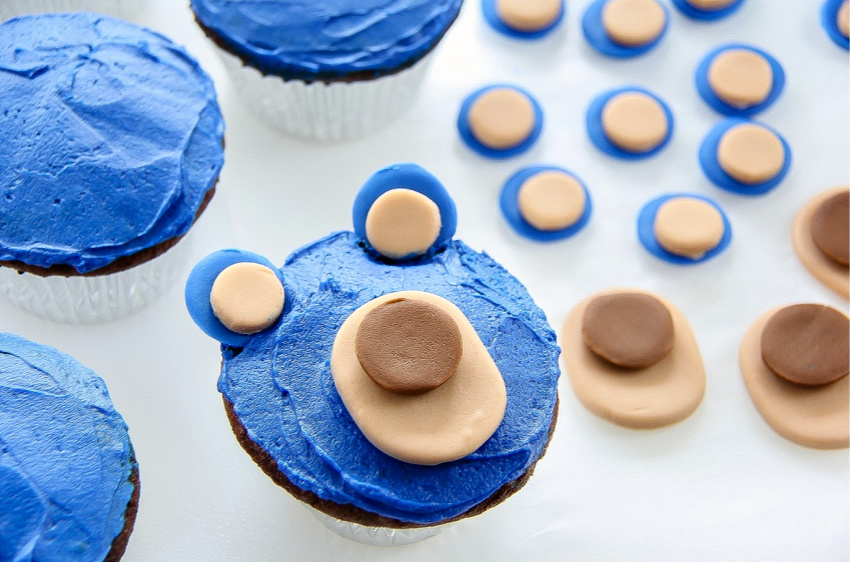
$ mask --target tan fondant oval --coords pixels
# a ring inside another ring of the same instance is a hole
[[[760,54],[749,49],[728,49],[718,54],[709,66],[707,79],[712,90],[720,99],[735,107],[742,108],[750,107],[763,102],[769,95],[773,87],[773,70],[768,60]]]
[[[419,192],[404,188],[397,188],[385,192],[375,200],[368,212],[365,223],[366,236],[370,244],[381,254],[392,259],[424,254],[431,247],[438,237],[442,223],[439,208],[434,201]]]
[[[500,20],[509,27],[519,31],[532,32],[541,30],[551,25],[560,15],[562,8],[562,0],[496,0],[496,11]]]
[[[719,10],[731,5],[736,0],[687,0],[688,4],[700,9],[707,11],[712,11]]]
[[[847,448],[850,438],[850,376],[833,383],[818,387],[806,387],[789,382],[775,375],[762,360],[761,337],[764,326],[781,307],[770,311],[759,318],[746,333],[740,346],[739,363],[747,389],[758,411],[768,424],[782,436],[796,443],[813,448],[824,449]]]
[[[836,16],[836,21],[839,31],[844,37],[848,37],[850,34],[850,0],[845,0],[840,6]]]
[[[367,439],[380,450],[397,459],[416,464],[433,465],[463,458],[476,450],[496,431],[504,415],[506,404],[506,388],[498,368],[470,322],[456,306],[442,297],[419,291],[403,291],[384,295],[366,303],[351,314],[337,333],[331,357],[331,369],[335,385],[346,408]],[[438,306],[454,319],[460,330],[463,342],[462,358],[454,375],[436,389],[419,395],[406,395],[394,393],[379,386],[363,371],[355,352],[355,341],[358,328],[366,314],[383,303],[400,298],[419,300]]]
[[[487,147],[498,150],[510,148],[519,145],[532,134],[535,123],[534,106],[527,96],[520,92],[511,88],[494,88],[481,94],[470,107],[467,119],[472,134],[479,142]]]
[[[601,292],[583,300],[568,314],[562,330],[561,341],[565,368],[576,395],[585,407],[598,416],[621,426],[638,429],[650,429],[674,424],[688,417],[700,404],[705,390],[705,370],[696,340],[684,315],[665,299],[647,292],[633,289],[615,289]],[[660,300],[670,311],[674,323],[675,340],[672,350],[664,359],[646,369],[630,370],[617,367],[599,358],[584,344],[581,333],[584,310],[591,301],[598,296],[620,292],[634,292],[648,294]]]
[[[850,297],[850,276],[848,267],[840,265],[823,254],[818,248],[812,238],[811,231],[812,218],[823,201],[843,191],[847,191],[850,187],[842,186],[825,191],[817,195],[805,204],[797,214],[793,224],[792,233],[793,246],[798,257],[809,272],[822,283],[845,298]]]
[[[725,232],[725,227],[721,213],[711,204],[698,198],[682,196],[670,199],[659,207],[653,227],[656,240],[665,250],[676,255],[699,259],[720,243]]]
[[[608,0],[605,4],[602,11],[602,24],[609,38],[614,42],[627,47],[638,47],[650,43],[660,35],[666,21],[666,15],[660,4],[655,0]]]
[[[210,293],[210,303],[215,315],[224,326],[238,334],[254,334],[267,328],[280,317],[284,303],[284,289],[278,277],[269,267],[254,262],[241,262],[232,265],[221,271],[214,281]]]
[[[667,135],[669,128],[667,116],[661,104],[651,96],[643,92],[627,91],[614,96],[604,106],[601,118],[604,133],[609,140],[623,150],[636,153],[645,152],[654,148],[662,142]]]
[[[731,177],[744,184],[753,185],[765,182],[777,176],[783,167],[786,157],[783,144],[777,135],[766,127],[753,123],[743,123],[732,127],[723,134],[718,145],[717,157],[720,167]]]
[[[580,182],[572,176],[563,172],[554,170],[548,170],[533,175],[523,183],[518,192],[518,206],[521,216],[530,224],[539,230],[546,231],[556,231],[564,229],[576,223],[583,216],[586,205],[586,194]]]

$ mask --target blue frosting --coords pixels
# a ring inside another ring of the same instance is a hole
[[[559,26],[566,14],[566,6],[564,1],[561,2],[561,8],[557,17],[548,25],[540,29],[532,31],[526,31],[513,28],[507,25],[499,16],[496,5],[498,0],[482,0],[481,4],[484,17],[487,22],[493,29],[502,34],[516,39],[531,40],[539,39],[547,35]]]
[[[323,78],[336,78],[355,73],[368,72],[378,76],[413,64],[433,48],[457,16],[463,0],[321,0],[191,0],[191,6],[199,22],[227,49],[258,70],[287,79],[313,80]]]
[[[674,117],[667,103],[655,94],[646,89],[634,86],[628,86],[606,92],[596,97],[589,106],[586,117],[586,125],[589,138],[596,147],[607,154],[619,158],[629,160],[638,160],[651,157],[660,152],[669,142],[672,137],[674,129]],[[667,118],[668,129],[667,134],[658,145],[644,152],[633,152],[622,149],[609,140],[602,123],[602,116],[607,102],[620,93],[636,92],[646,94],[659,103]]]
[[[269,330],[253,336],[241,347],[222,346],[223,362],[219,388],[234,409],[250,438],[274,458],[280,471],[297,486],[340,504],[350,504],[380,515],[423,524],[436,523],[463,513],[527,470],[543,453],[556,404],[559,372],[557,341],[543,314],[519,282],[485,254],[475,252],[459,241],[450,241],[442,251],[394,265],[366,250],[365,242],[351,232],[338,232],[293,253],[282,268],[287,299],[282,318]],[[462,459],[434,466],[413,465],[391,458],[374,447],[358,429],[336,391],[328,363],[337,330],[354,310],[376,297],[399,290],[423,290],[449,299],[465,313],[499,368],[507,387],[507,411],[499,429],[478,451]],[[209,299],[208,292],[187,289],[187,298]]]
[[[695,20],[712,21],[718,20],[726,17],[737,11],[743,4],[745,0],[736,0],[726,7],[714,10],[705,10],[692,5],[686,0],[672,0],[672,2],[679,11],[688,17]]]
[[[532,240],[543,242],[548,242],[560,240],[573,236],[586,226],[590,219],[592,211],[592,203],[589,191],[583,181],[573,173],[560,167],[536,165],[522,168],[510,177],[503,186],[500,197],[500,207],[504,216],[510,225],[521,235]],[[519,192],[525,182],[536,174],[547,171],[556,171],[565,173],[576,179],[584,190],[585,196],[585,207],[583,213],[575,223],[563,229],[554,231],[547,231],[539,230],[524,219],[520,211],[518,202]]]
[[[604,7],[608,0],[595,0],[587,9],[582,18],[582,28],[585,38],[591,46],[600,53],[607,56],[617,58],[629,58],[641,55],[650,51],[659,43],[666,33],[669,25],[669,13],[666,6],[659,3],[665,14],[664,26],[658,36],[647,44],[634,47],[621,45],[613,41],[608,35],[603,25],[602,18]]]
[[[831,40],[837,45],[846,50],[850,49],[850,40],[841,33],[837,23],[837,15],[844,0],[826,0],[822,6],[820,14],[821,25],[827,33]]]
[[[493,84],[481,88],[473,92],[465,98],[460,108],[457,120],[457,128],[462,141],[471,149],[483,156],[494,159],[503,159],[517,156],[526,152],[535,144],[541,133],[543,125],[543,112],[537,100],[526,90],[510,84]],[[530,135],[517,145],[502,149],[495,149],[482,144],[474,135],[469,125],[469,113],[473,105],[481,95],[491,90],[505,88],[514,90],[524,95],[531,102],[534,114],[534,124]]]
[[[14,335],[0,333],[0,560],[49,560],[102,561],[124,526],[126,509],[133,492],[131,475],[136,466],[125,423],[114,409],[102,379],[72,358],[49,347],[36,344]]]
[[[785,85],[785,73],[778,61],[768,53],[750,45],[739,43],[732,43],[715,48],[705,56],[698,67],[695,75],[696,85],[699,94],[707,104],[720,113],[729,116],[752,116],[768,108],[780,97]],[[710,67],[716,57],[726,51],[732,49],[741,49],[751,51],[763,57],[767,60],[771,68],[773,79],[772,87],[767,97],[761,102],[755,105],[744,107],[737,107],[729,104],[717,96],[711,87],[708,78]]]
[[[20,17],[0,25],[0,163],[0,260],[18,260],[34,266],[70,265],[83,274],[182,234],[189,229],[208,190],[213,187],[223,163],[223,124],[212,83],[193,58],[163,36],[123,21],[95,14],[81,13]]]

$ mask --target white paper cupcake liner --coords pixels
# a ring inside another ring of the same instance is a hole
[[[19,15],[40,13],[57,12],[90,11],[106,14],[125,19],[135,15],[143,5],[146,0],[0,0],[0,22]]]
[[[0,267],[0,293],[13,304],[33,314],[57,322],[69,324],[90,324],[108,322],[128,316],[155,301],[174,281],[187,257],[189,237],[185,238],[159,257],[127,270],[106,275],[89,277],[40,276],[28,273],[20,273],[8,267]]]
[[[345,140],[364,136],[388,125],[412,105],[426,72],[432,54],[427,55],[411,67],[397,73],[372,80],[326,83],[320,81],[308,83],[298,80],[284,80],[275,76],[266,76],[252,67],[244,65],[239,58],[221,49],[217,49],[220,54],[242,100],[266,123],[288,134],[320,141]]]
[[[383,527],[370,527],[351,522],[341,521],[304,504],[324,526],[344,538],[360,543],[375,546],[398,546],[415,543],[437,535],[449,524],[427,527],[408,529],[395,529]]]

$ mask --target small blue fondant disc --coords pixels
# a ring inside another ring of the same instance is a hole
[[[674,130],[674,117],[668,105],[659,97],[646,89],[634,86],[628,86],[606,92],[595,98],[588,109],[586,119],[586,124],[589,137],[595,146],[605,153],[618,158],[630,160],[638,160],[650,157],[658,153],[667,145],[671,138]],[[647,94],[660,104],[667,118],[668,126],[667,136],[655,147],[645,152],[631,152],[622,149],[609,140],[604,130],[602,122],[602,114],[608,101],[621,93],[636,92]]]
[[[525,40],[533,40],[541,38],[547,35],[559,25],[565,16],[566,8],[564,1],[562,0],[560,13],[554,21],[545,27],[541,29],[533,31],[524,31],[513,28],[504,23],[499,16],[496,7],[497,0],[482,0],[481,4],[484,17],[488,24],[496,31],[508,37]]]
[[[783,180],[791,165],[792,155],[790,147],[782,136],[773,129],[762,123],[757,122],[742,118],[730,118],[722,121],[712,128],[701,145],[698,156],[703,171],[709,180],[720,188],[740,195],[753,196],[765,194],[777,186]],[[721,168],[717,158],[717,149],[723,135],[732,127],[745,123],[753,123],[764,127],[775,133],[783,145],[785,156],[785,160],[782,168],[775,177],[765,182],[757,184],[744,184],[734,179]]]
[[[226,249],[210,254],[195,265],[188,278],[185,289],[185,301],[190,315],[199,328],[211,337],[224,344],[235,347],[243,347],[254,334],[240,334],[233,331],[222,324],[214,314],[210,300],[212,287],[218,275],[226,268],[237,263],[257,263],[268,267],[275,272],[283,286],[283,273],[267,259],[257,254],[235,249]],[[284,305],[284,314],[288,306]],[[288,294],[285,300],[289,300]]]
[[[743,4],[745,0],[738,0],[725,7],[715,10],[707,10],[701,9],[692,5],[686,0],[672,0],[675,7],[686,16],[694,20],[711,21],[715,21],[726,17],[737,11]]]
[[[476,90],[465,99],[461,106],[457,121],[457,127],[461,138],[467,146],[482,156],[494,159],[503,159],[519,155],[527,151],[537,140],[541,132],[543,124],[543,112],[536,99],[526,91],[516,86],[507,84],[494,84]],[[476,139],[469,126],[468,115],[472,106],[481,95],[491,90],[504,88],[514,90],[522,94],[529,99],[533,107],[535,120],[533,128],[529,136],[519,144],[505,149],[496,149],[485,146]]]
[[[586,10],[582,19],[582,29],[586,39],[593,48],[604,55],[617,58],[628,58],[638,56],[651,50],[659,43],[666,33],[669,25],[669,12],[663,4],[659,3],[665,14],[665,23],[657,38],[644,45],[633,47],[621,45],[611,40],[604,27],[602,17],[604,6],[609,0],[596,0]]]
[[[648,202],[639,213],[637,224],[638,237],[645,249],[655,256],[670,263],[678,265],[691,265],[704,262],[713,258],[725,250],[732,241],[732,232],[731,225],[722,208],[710,198],[701,195],[686,193],[676,193],[661,196]],[[724,227],[724,233],[717,246],[705,253],[702,257],[695,259],[671,253],[662,247],[658,242],[654,233],[654,225],[656,216],[660,207],[667,201],[679,197],[685,197],[703,200],[716,208],[722,216]]]
[[[510,177],[503,186],[500,197],[500,205],[503,215],[511,226],[522,236],[540,242],[549,242],[564,239],[572,236],[581,230],[589,221],[592,210],[592,204],[590,194],[584,182],[572,172],[556,166],[539,165],[522,168]],[[585,207],[583,213],[577,222],[563,229],[555,231],[546,231],[540,230],[531,225],[522,217],[518,203],[519,192],[524,182],[537,174],[546,171],[555,171],[562,172],[576,179],[583,188],[585,195]]]
[[[837,21],[838,12],[844,0],[826,0],[822,6],[821,11],[821,24],[822,26],[834,43],[846,50],[850,49],[850,39],[842,34],[838,26]]]
[[[697,90],[704,101],[716,111],[724,115],[747,117],[755,115],[771,106],[779,97],[784,89],[785,83],[785,74],[783,68],[776,59],[766,52],[753,46],[739,43],[721,45],[708,53],[698,66],[695,76]],[[767,98],[759,104],[743,108],[732,106],[721,99],[715,94],[710,85],[708,79],[709,68],[716,57],[724,52],[733,49],[741,49],[751,51],[764,57],[771,66],[773,77],[773,86]]]

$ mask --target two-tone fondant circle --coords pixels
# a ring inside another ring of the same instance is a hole
[[[832,41],[837,45],[845,49],[850,49],[850,29],[850,0],[826,0],[822,6],[821,11],[821,24],[824,29]]]
[[[781,135],[767,125],[741,118],[729,118],[714,126],[703,141],[699,151],[699,159],[703,171],[710,181],[719,187],[737,194],[753,196],[767,193],[781,183],[791,166],[792,155],[789,145]]]
[[[486,21],[493,29],[509,37],[526,40],[530,40],[542,38],[557,28],[563,19],[566,12],[565,0],[481,0],[482,11]]]
[[[538,165],[525,167],[513,174],[503,186],[500,197],[500,207],[506,220],[521,235],[533,240],[543,242],[560,240],[572,236],[581,230],[589,221],[592,211],[591,197],[584,182],[570,171],[559,167]]]
[[[785,83],[785,74],[783,68],[775,58],[765,51],[746,44],[735,43],[720,46],[711,51],[703,59],[696,70],[696,87],[703,100],[715,110],[722,114],[730,116],[752,116],[764,110],[773,104],[782,93]]]
[[[665,194],[648,202],[640,211],[637,223],[638,238],[645,249],[658,258],[677,265],[687,265],[701,263],[711,259],[724,251],[732,241],[732,230],[730,222],[720,206],[710,198],[701,195],[686,193]]]
[[[517,86],[505,84],[497,84],[484,87],[470,94],[462,103],[457,121],[457,127],[461,138],[467,146],[482,156],[497,159],[507,158],[519,155],[531,148],[540,135],[543,124],[543,113],[541,107],[531,94]]]
[[[614,58],[627,58],[637,56],[647,52],[658,44],[667,31],[669,20],[669,15],[666,7],[656,0],[596,0],[586,10],[582,19],[582,30],[589,44],[600,53]]]
[[[672,0],[673,5],[683,14],[694,20],[713,21],[727,17],[737,11],[743,4],[745,0]]]
[[[797,214],[793,223],[792,236],[795,253],[809,272],[825,285],[845,298],[850,297],[850,275],[848,271],[847,260],[850,235],[850,212],[847,205],[850,200],[850,187],[842,186],[819,193],[806,203]]]
[[[618,158],[636,160],[650,157],[661,151],[670,141],[674,128],[674,120],[672,112],[666,103],[657,95],[643,88],[631,86],[605,92],[594,99],[587,111],[586,124],[588,134],[593,144],[605,153]]]

